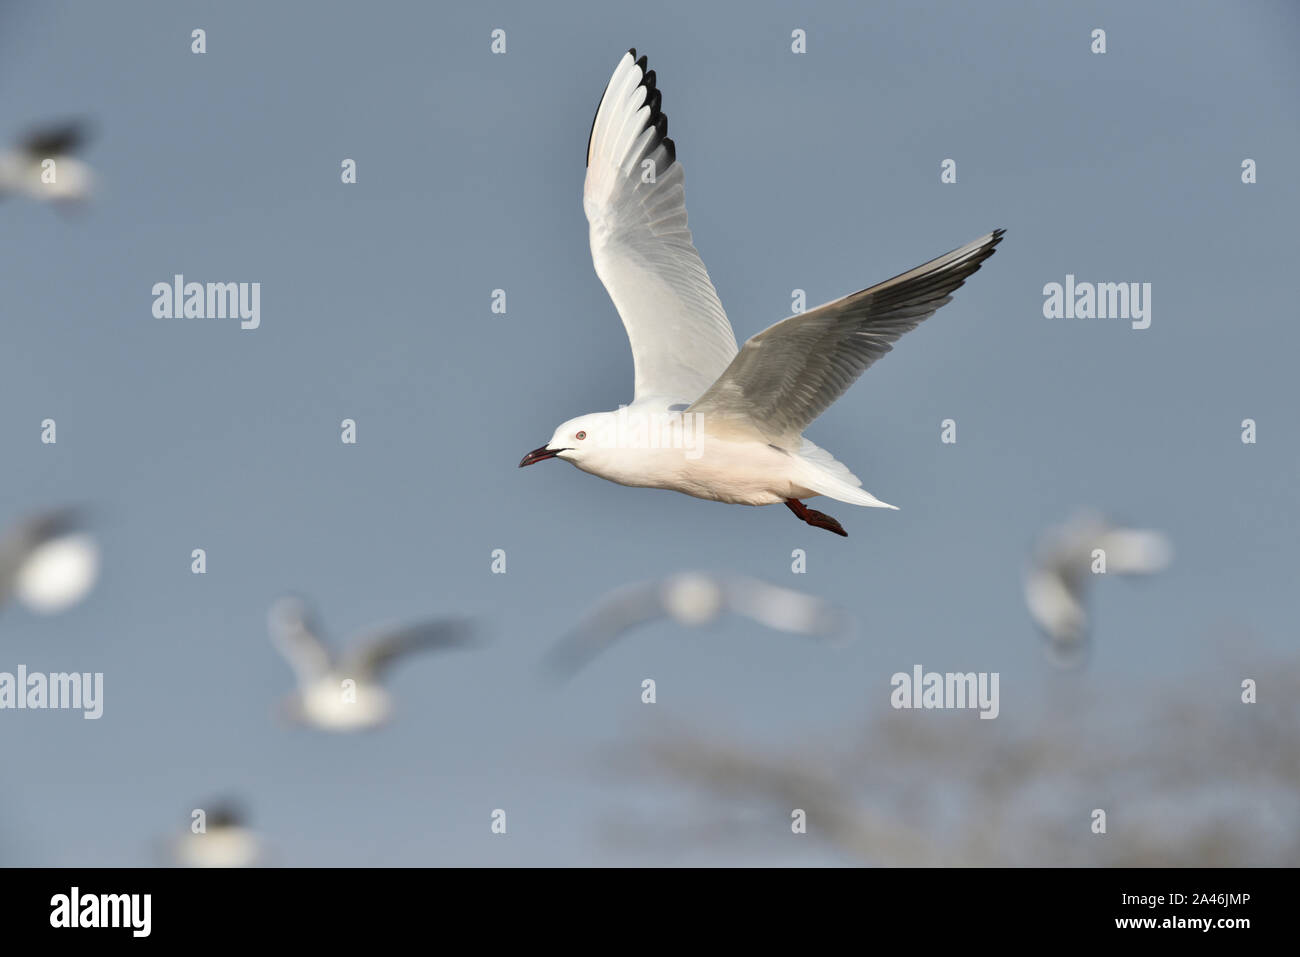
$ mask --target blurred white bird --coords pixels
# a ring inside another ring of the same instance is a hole
[[[286,714],[323,730],[342,732],[375,728],[388,721],[393,709],[391,697],[380,682],[383,671],[402,655],[421,649],[449,649],[473,643],[471,627],[463,620],[447,619],[379,629],[359,638],[345,655],[336,658],[325,645],[305,603],[296,597],[285,597],[274,604],[268,617],[272,640],[296,673],[299,689],[286,702]]]
[[[176,838],[171,845],[172,856],[178,865],[188,867],[236,868],[255,866],[260,861],[263,851],[257,835],[245,825],[243,812],[232,803],[224,802],[205,814],[205,830],[200,833],[188,832]]]
[[[64,610],[83,599],[97,580],[100,564],[99,549],[94,539],[85,531],[81,513],[74,509],[61,509],[36,515],[22,522],[0,540],[0,607],[12,596],[31,610],[43,614],[51,614]]]
[[[1030,612],[1046,638],[1048,655],[1060,665],[1077,665],[1085,658],[1088,647],[1088,618],[1085,605],[1087,591],[1094,579],[1106,575],[1150,574],[1163,570],[1172,558],[1172,548],[1164,535],[1155,531],[1120,527],[1095,513],[1085,512],[1047,533],[1040,542],[1025,578],[1025,599]]]
[[[687,571],[662,580],[632,584],[612,591],[575,628],[551,650],[546,661],[559,673],[572,674],[628,632],[642,625],[666,618],[694,628],[717,620],[725,611],[745,616],[771,629],[816,637],[834,642],[846,640],[852,634],[852,623],[846,613],[832,604],[808,594],[739,575]]]
[[[595,269],[620,314],[631,343],[635,369],[634,400],[625,410],[587,414],[560,424],[547,444],[526,454],[519,467],[554,458],[566,459],[582,470],[622,485],[669,489],[708,500],[756,506],[784,503],[801,521],[846,536],[839,522],[799,501],[818,494],[860,506],[894,508],[871,495],[847,467],[803,436],[803,432],[903,335],[931,315],[992,255],[1004,232],[1000,229],[887,281],[776,323],[737,349],[736,338],[687,227],[683,173],[667,128],[654,73],[632,49],[620,61],[600,102],[589,137],[583,201]],[[551,359],[553,368],[575,360]]]
[[[16,149],[0,153],[0,199],[9,194],[23,194],[35,199],[53,201],[66,204],[87,200],[92,187],[93,177],[89,166],[72,155],[84,142],[86,131],[84,124],[74,122],[34,130]]]

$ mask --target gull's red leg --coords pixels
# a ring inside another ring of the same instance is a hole
[[[822,528],[847,538],[847,533],[836,519],[822,512],[809,508],[797,499],[789,499],[784,503],[799,519],[812,526]]]

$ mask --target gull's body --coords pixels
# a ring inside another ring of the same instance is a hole
[[[618,64],[599,105],[589,140],[584,198],[594,265],[625,325],[635,358],[634,402],[618,411],[590,413],[561,424],[548,444],[526,455],[520,466],[558,456],[583,470],[622,485],[661,488],[730,504],[767,505],[783,502],[807,523],[846,535],[836,520],[805,507],[799,499],[819,495],[862,506],[894,508],[867,492],[849,469],[803,436],[803,431],[900,337],[938,309],[993,251],[1003,232],[996,231],[893,279],[777,323],[740,347],[687,228],[682,169],[668,130],[654,73],[632,50]],[[663,440],[650,442],[621,424],[640,423]]]
[[[0,607],[12,596],[33,611],[45,614],[60,612],[82,600],[91,589],[98,577],[100,560],[98,547],[94,539],[85,532],[82,516],[75,509],[61,509],[37,515],[21,523],[0,540]]]
[[[799,455],[776,446],[726,435],[713,436],[706,425],[690,436],[701,453],[698,458],[689,458],[680,447],[650,448],[622,446],[594,447],[574,463],[579,469],[625,486],[670,489],[697,497],[731,504],[756,505],[777,504],[791,498],[803,498],[822,493],[815,487],[823,484],[816,468]],[[635,403],[627,408],[633,414],[670,416],[669,406],[660,402]],[[601,426],[586,415],[575,420],[575,431],[585,429],[590,434]],[[596,416],[614,415],[618,413],[600,413]],[[859,490],[861,496],[870,497],[867,492]],[[881,504],[874,501],[861,504]]]
[[[1155,531],[1120,527],[1093,513],[1082,513],[1044,536],[1025,575],[1025,596],[1027,607],[1046,639],[1048,656],[1061,665],[1074,665],[1082,662],[1088,651],[1088,621],[1085,596],[1093,580],[1111,575],[1142,575],[1155,573],[1165,568],[1171,559],[1172,550],[1165,536]],[[1098,550],[1104,554],[1105,572],[1093,572],[1094,567],[1100,568]]]
[[[171,856],[179,866],[199,868],[239,868],[256,866],[264,854],[259,838],[244,822],[242,813],[232,806],[221,805],[206,816],[205,831],[199,833],[189,832],[171,841]]]
[[[273,606],[268,620],[273,641],[294,670],[300,687],[288,700],[286,710],[290,716],[325,731],[343,732],[371,729],[388,722],[393,710],[392,698],[381,682],[383,670],[402,654],[424,648],[443,649],[465,645],[469,640],[469,629],[462,621],[442,620],[380,630],[356,642],[346,655],[336,656],[326,646],[304,603],[295,598],[284,598]]]
[[[840,642],[851,634],[851,621],[841,609],[813,595],[739,575],[696,572],[686,572],[658,581],[643,582],[625,586],[605,595],[570,634],[557,644],[548,655],[550,664],[558,671],[571,674],[635,628],[666,618],[686,627],[700,627],[714,622],[725,613],[741,615],[769,629]]]
[[[22,194],[34,199],[67,203],[85,200],[90,194],[93,179],[89,166],[72,155],[85,138],[81,124],[66,124],[34,131],[16,149],[0,153],[0,197],[10,194]],[[47,175],[46,160],[53,160],[53,166]]]

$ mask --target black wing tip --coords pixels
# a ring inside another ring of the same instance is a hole
[[[88,525],[88,511],[84,506],[75,505],[62,507],[37,515],[28,526],[31,534],[38,541],[44,541],[81,530]]]
[[[667,138],[667,115],[662,109],[662,91],[657,88],[657,76],[655,71],[646,69],[646,57],[642,56],[637,62],[643,73],[640,85],[646,89],[645,103],[650,109],[644,129],[654,127],[656,131],[655,139],[664,146],[669,159],[667,165],[671,166],[676,160],[675,144]]]
[[[974,269],[978,269],[979,265],[992,256],[1007,230],[999,227],[994,229],[984,241],[973,241],[967,246],[971,249],[966,255],[950,264],[944,268],[957,267],[963,264],[973,264]],[[979,242],[978,247],[973,244]]]
[[[85,144],[90,134],[90,122],[83,119],[75,119],[57,123],[48,124],[30,129],[24,137],[21,144],[24,150],[30,154],[43,157],[66,154],[75,151]]]
[[[642,71],[642,79],[638,85],[646,89],[644,104],[649,106],[650,110],[644,130],[654,126],[656,130],[656,139],[663,145],[668,157],[668,166],[677,161],[675,143],[667,137],[667,116],[662,110],[662,93],[657,87],[657,76],[654,70],[648,69],[648,60],[646,55],[637,56],[636,47],[630,47],[627,52],[634,60],[635,66]],[[592,120],[586,154],[586,166],[590,166],[591,148],[596,120],[599,114],[600,105],[608,91],[608,81]]]
[[[662,102],[662,95],[659,90],[652,88],[648,88],[646,104],[650,107],[650,114],[647,122],[647,126],[654,125],[662,114],[661,106]]]
[[[586,154],[586,167],[590,166],[591,143],[594,136],[594,128],[599,112],[600,106],[603,102],[605,95],[608,91],[608,80],[606,87],[602,92],[597,108],[593,115]],[[636,61],[637,59],[636,47],[630,47],[625,55],[629,55]],[[643,55],[638,62],[643,68],[646,59]],[[651,84],[653,87],[653,78]]]
[[[649,70],[644,75],[640,85],[646,89],[645,103],[650,106],[651,111],[650,116],[652,122],[659,114],[662,101],[662,92],[656,87],[656,75],[654,70]]]
[[[221,827],[235,827],[242,826],[249,816],[242,802],[235,798],[223,796],[211,802],[211,810],[206,813],[206,824]]]
[[[991,238],[980,248],[983,254],[980,258],[981,262],[993,255],[997,247],[1000,243],[1006,231],[1004,228],[999,227],[994,229],[991,234]]]

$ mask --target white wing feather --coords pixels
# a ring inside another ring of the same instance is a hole
[[[623,57],[610,80],[594,119],[588,151],[584,199],[594,266],[623,320],[635,358],[635,401],[656,397],[673,402],[690,402],[700,396],[726,368],[738,350],[735,336],[713,285],[691,238],[684,201],[684,176],[667,129],[654,76],[632,50]]]

